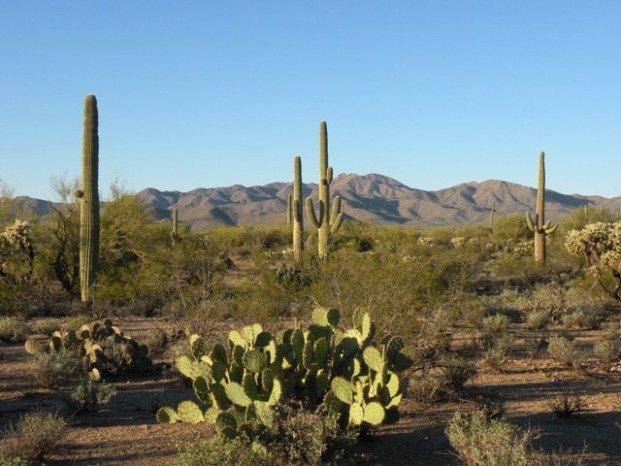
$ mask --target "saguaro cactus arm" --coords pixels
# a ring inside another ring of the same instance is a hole
[[[290,193],[287,198],[287,225],[291,225],[293,220],[292,215],[293,215],[292,210],[292,201],[293,197]]]
[[[531,217],[530,212],[527,211],[525,214],[527,225],[529,229],[531,232],[535,232],[536,230],[535,224],[533,222]]]
[[[332,232],[337,231],[341,224],[343,219],[343,214],[341,211],[341,200],[340,196],[336,196],[334,199],[331,213],[330,224],[330,228]]]
[[[317,218],[313,204],[312,197],[307,197],[305,201],[306,212],[307,214],[307,218],[312,225],[316,228],[320,228],[321,224],[323,221],[324,212],[323,211],[323,205],[320,201],[319,206],[319,218]]]

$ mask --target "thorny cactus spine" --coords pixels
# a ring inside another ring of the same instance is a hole
[[[95,281],[98,265],[100,220],[99,213],[98,168],[99,143],[98,134],[98,114],[96,96],[88,95],[85,100],[84,111],[83,153],[82,168],[82,188],[76,191],[76,195],[80,200],[80,273],[81,301],[86,302],[92,302],[92,286]]]
[[[319,175],[319,215],[316,216],[312,200],[309,196],[306,200],[306,210],[308,219],[318,230],[318,254],[321,259],[327,259],[328,253],[328,244],[331,233],[337,231],[342,222],[343,216],[341,209],[341,200],[339,196],[335,197],[331,210],[330,205],[330,196],[329,187],[333,178],[333,168],[328,166],[328,150],[327,123],[323,120],[320,124]]]
[[[534,223],[529,212],[526,213],[526,220],[529,228],[534,234],[534,253],[536,262],[544,262],[546,258],[546,236],[554,232],[558,227],[558,222],[552,226],[550,221],[545,222],[545,169],[544,160],[545,154],[541,151],[539,161],[539,168],[538,185],[536,206],[535,219]]]
[[[297,155],[294,159],[294,172],[293,193],[289,200],[289,214],[292,226],[292,235],[293,257],[296,262],[300,261],[302,257],[303,247],[303,230],[304,232],[302,209],[302,171],[301,158]]]

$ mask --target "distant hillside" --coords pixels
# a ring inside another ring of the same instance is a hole
[[[403,225],[419,227],[436,227],[473,223],[487,223],[491,205],[495,202],[497,216],[522,214],[528,210],[533,210],[536,199],[536,189],[499,180],[465,183],[437,191],[427,191],[411,188],[394,179],[378,174],[361,175],[342,174],[335,178],[331,186],[331,196],[341,195],[346,219],[353,219],[380,225]],[[284,223],[288,196],[292,190],[291,183],[277,183],[260,186],[246,187],[239,185],[221,188],[200,188],[185,193],[177,191],[160,191],[150,187],[137,193],[137,197],[149,207],[157,219],[170,219],[173,207],[179,210],[179,220],[197,232],[215,226],[272,226]],[[607,198],[596,196],[570,195],[546,191],[546,214],[549,219],[558,219],[580,206],[605,207],[612,210],[621,210],[621,197]],[[48,215],[51,210],[51,202],[24,197],[17,200],[41,215]],[[304,184],[303,195],[317,198],[317,184]]]

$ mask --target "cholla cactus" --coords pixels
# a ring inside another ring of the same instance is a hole
[[[587,225],[580,230],[571,230],[566,237],[565,246],[569,253],[576,256],[585,258],[588,272],[596,278],[601,286],[615,299],[621,299],[621,222],[613,223],[596,222]],[[614,284],[612,288],[606,286],[603,276],[607,273],[612,276]]]
[[[534,244],[532,240],[524,240],[519,242],[515,245],[513,249],[513,253],[518,256],[526,256],[532,254],[534,250]]]
[[[34,258],[34,250],[30,236],[31,232],[31,226],[29,222],[16,219],[12,225],[6,228],[0,235],[0,278],[8,278],[9,275],[14,275],[7,270],[10,269],[19,269],[22,271],[15,274],[21,277],[29,277],[32,275]]]
[[[426,247],[433,247],[434,245],[434,239],[430,237],[425,237],[423,236],[418,238],[417,243],[419,246]]]
[[[467,240],[463,237],[452,237],[450,241],[454,248],[458,249],[463,247],[466,241]]]

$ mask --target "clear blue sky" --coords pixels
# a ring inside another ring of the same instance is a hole
[[[291,0],[273,1],[64,1],[1,0],[0,9],[0,178],[15,189],[15,194],[54,199],[49,178],[80,173],[83,98],[90,92],[98,97],[100,117],[100,190],[104,197],[113,178],[119,178],[135,191],[148,187],[186,191],[198,187],[261,184],[292,179],[292,156],[302,155],[305,182],[317,182],[317,133],[320,120],[328,121],[331,163],[336,173],[382,173],[415,188],[437,189],[468,181],[498,179],[535,186],[538,152],[545,149],[548,188],[567,193],[621,196],[621,1],[442,1]]]

